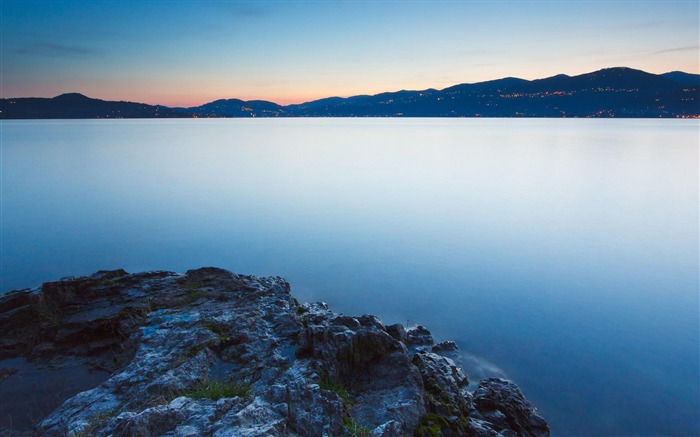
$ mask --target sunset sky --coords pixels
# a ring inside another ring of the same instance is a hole
[[[410,89],[443,88],[460,83],[470,83],[510,76],[535,79],[562,73],[576,75],[606,67],[625,66],[656,73],[678,70],[699,73],[699,1],[675,1],[527,1],[227,1],[100,1],[21,1],[1,0],[2,97],[50,97],[67,92],[78,92],[100,99],[135,101],[172,106],[193,106],[221,98],[264,99],[282,104],[297,103],[330,96],[344,96]]]

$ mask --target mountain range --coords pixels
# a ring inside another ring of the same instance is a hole
[[[0,119],[146,118],[241,117],[633,117],[637,118],[662,117],[700,118],[700,75],[676,71],[658,75],[624,67],[615,67],[575,76],[561,75],[535,80],[527,80],[510,77],[491,81],[469,84],[460,84],[440,90],[400,91],[348,97],[331,97],[304,103],[284,106],[268,101],[257,100],[221,99],[197,107],[175,108],[139,103],[93,99],[78,93],[63,94],[53,98],[0,98]]]

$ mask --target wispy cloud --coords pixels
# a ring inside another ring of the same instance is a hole
[[[690,51],[694,51],[696,52],[700,49],[700,45],[696,45],[692,46],[687,46],[670,48],[658,51],[652,52],[651,54],[653,55],[669,53],[676,52]]]
[[[641,31],[657,31],[661,29],[678,28],[697,28],[697,20],[693,20],[691,16],[689,19],[680,21],[656,20],[638,21],[615,23],[610,23],[586,26],[590,29],[609,32],[610,31],[620,32]]]
[[[52,43],[38,43],[21,47],[14,50],[16,54],[32,56],[60,57],[64,57],[68,56],[73,57],[87,57],[97,55],[98,51],[91,48],[81,46]]]

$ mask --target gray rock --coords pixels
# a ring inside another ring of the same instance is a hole
[[[405,344],[409,343],[408,342],[406,329],[400,324],[396,324],[387,326],[387,332],[395,339]]]
[[[454,341],[442,341],[432,347],[432,352],[442,355],[449,356],[448,354],[454,353],[458,351],[458,347]]]
[[[513,431],[516,435],[537,437],[550,435],[547,423],[536,408],[525,398],[517,385],[510,381],[497,378],[490,378],[481,381],[473,394],[473,404],[477,412],[476,416],[492,424],[491,427],[502,432],[508,430]]]
[[[458,349],[452,341],[435,344],[431,332],[420,326],[406,330],[402,325],[385,326],[375,315],[355,317],[335,314],[324,303],[300,304],[291,296],[289,284],[281,278],[238,275],[214,267],[180,273],[160,272],[129,274],[121,270],[99,272],[87,278],[71,278],[0,297],[0,359],[12,359],[13,370],[3,371],[1,384],[23,375],[22,357],[35,368],[43,366],[58,375],[71,369],[102,369],[104,376],[91,390],[75,387],[56,402],[51,413],[33,423],[35,436],[317,436],[372,435],[376,436],[447,435],[505,436],[510,435],[549,435],[546,423],[513,383],[501,380],[486,380],[472,394],[468,390],[469,380],[449,356]],[[2,436],[27,432],[3,422]],[[36,396],[35,387],[26,387],[26,397]]]
[[[409,347],[424,346],[430,346],[434,344],[434,340],[430,331],[424,327],[420,325],[410,328],[406,331],[407,337],[407,344]]]

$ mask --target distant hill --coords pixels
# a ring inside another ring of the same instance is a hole
[[[179,112],[192,113],[202,117],[277,117],[287,115],[285,108],[275,103],[261,100],[247,101],[236,99],[221,99],[200,106],[188,108],[176,108]]]
[[[294,114],[300,116],[390,116],[435,117],[668,117],[700,115],[699,85],[692,86],[693,78],[698,76],[684,73],[668,73],[667,77],[623,67],[606,69],[577,76],[558,75],[548,78],[530,81],[516,78],[508,78],[472,84],[461,84],[441,90],[406,91],[328,100],[322,105],[312,102],[290,107]]]
[[[691,74],[679,71],[675,71],[673,72],[665,73],[661,75],[661,76],[674,81],[682,84],[685,86],[700,87],[700,75],[696,74]]]
[[[615,67],[575,76],[560,75],[531,81],[517,78],[506,78],[471,84],[460,84],[440,90],[405,91],[387,92],[375,95],[362,95],[344,98],[331,97],[305,103],[283,106],[268,101],[218,100],[200,106],[187,108],[171,108],[128,102],[111,102],[88,98],[79,94],[66,94],[50,99],[32,98],[0,99],[0,118],[128,118],[203,117],[639,117],[700,117],[700,75],[676,72],[657,75],[625,67]]]
[[[115,118],[177,118],[192,117],[191,113],[183,112],[162,106],[154,106],[141,103],[107,101],[90,98],[78,93],[68,93],[52,98],[32,98],[0,99],[0,119],[74,119]]]

